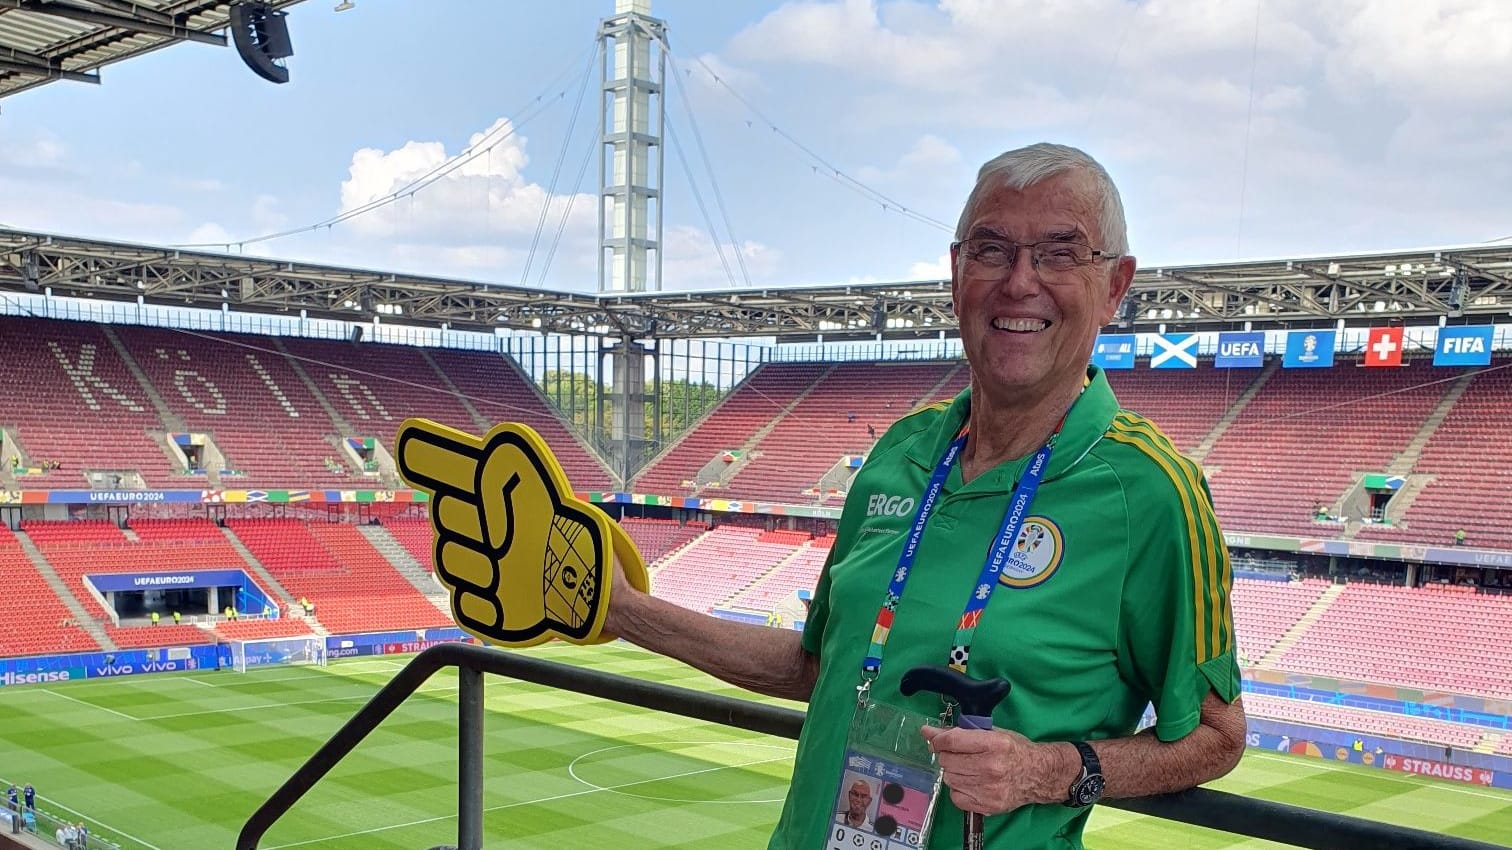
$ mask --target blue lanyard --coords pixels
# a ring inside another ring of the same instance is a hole
[[[982,614],[998,584],[998,577],[1007,561],[1042,480],[1061,429],[1059,425],[1046,443],[1035,453],[1016,487],[973,591],[958,622],[955,643],[947,660],[951,667],[964,672],[968,661],[972,637]],[[896,609],[901,599],[928,521],[933,513],[946,480],[966,441],[967,435],[964,431],[953,440],[937,465],[925,490],[877,618],[870,647],[862,666],[862,682],[869,682],[877,676]]]

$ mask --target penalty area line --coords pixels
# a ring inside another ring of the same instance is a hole
[[[118,717],[129,720],[139,720],[141,719],[107,707],[81,700],[53,690],[44,688],[40,691],[62,699],[81,705],[109,713]]]

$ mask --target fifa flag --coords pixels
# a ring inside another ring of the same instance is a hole
[[[1490,364],[1494,326],[1444,327],[1439,330],[1433,363],[1437,366],[1485,366]]]
[[[1214,362],[1215,368],[1241,368],[1260,367],[1264,365],[1264,332],[1225,332],[1219,334],[1217,352]]]
[[[1370,367],[1402,366],[1402,351],[1403,327],[1393,328],[1371,328],[1369,332],[1364,365]]]
[[[1324,368],[1332,366],[1334,358],[1335,330],[1303,330],[1288,332],[1282,367],[1289,368]]]
[[[1199,338],[1196,334],[1172,334],[1162,335],[1152,335],[1153,348],[1149,366],[1154,369],[1192,369],[1197,367],[1197,346]]]
[[[1135,342],[1136,338],[1134,334],[1118,334],[1114,335],[1099,335],[1094,346],[1092,363],[1105,370],[1133,369],[1135,364]]]

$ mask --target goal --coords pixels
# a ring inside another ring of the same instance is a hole
[[[245,673],[249,667],[279,664],[309,664],[327,666],[327,656],[324,638],[316,636],[306,637],[234,641],[230,643],[232,666],[237,672]]]

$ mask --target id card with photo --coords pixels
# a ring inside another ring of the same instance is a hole
[[[939,771],[853,749],[846,752],[844,769],[824,850],[919,850],[927,838],[934,802],[940,788]]]

